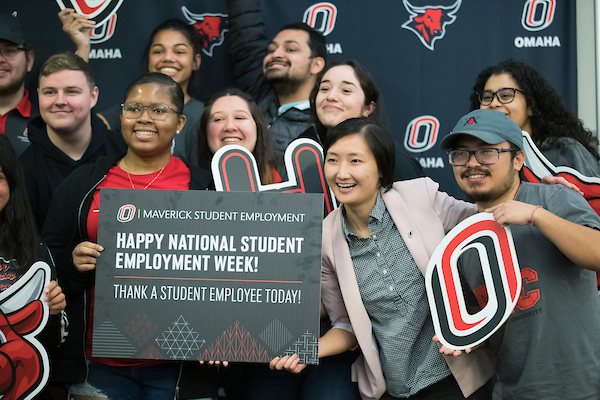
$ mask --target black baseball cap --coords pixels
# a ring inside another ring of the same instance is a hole
[[[25,43],[25,38],[22,31],[20,23],[16,16],[16,13],[11,14],[9,13],[0,13],[0,39],[7,40],[16,44],[21,45]]]

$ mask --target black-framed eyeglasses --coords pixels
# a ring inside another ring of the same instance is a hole
[[[485,90],[482,92],[478,93],[478,97],[480,104],[485,106],[489,105],[493,102],[494,96],[497,97],[498,101],[503,104],[511,103],[514,99],[516,91],[525,94],[522,90],[514,88],[502,88],[497,91],[493,92],[489,90]]]
[[[468,163],[472,155],[475,155],[475,158],[480,165],[490,165],[496,163],[499,159],[500,153],[518,151],[518,148],[501,149],[491,148],[485,148],[472,151],[470,150],[450,150],[448,153],[449,159],[449,163],[454,166],[463,166]]]
[[[167,105],[163,104],[152,104],[147,106],[137,103],[124,103],[126,104],[121,104],[123,116],[128,119],[136,119],[140,118],[143,114],[146,109],[150,117],[154,120],[165,120],[170,112],[177,113],[173,108]]]
[[[26,49],[22,47],[10,46],[8,46],[0,49],[0,55],[6,59],[8,60],[10,59],[14,59],[21,51],[25,51]]]

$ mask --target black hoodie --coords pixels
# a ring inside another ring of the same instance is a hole
[[[91,117],[92,137],[89,146],[81,159],[76,161],[72,159],[52,143],[47,133],[47,125],[40,116],[31,119],[28,123],[29,137],[31,144],[23,153],[20,158],[23,165],[32,207],[35,215],[38,231],[41,231],[42,226],[49,208],[53,192],[70,173],[82,165],[95,162],[98,158],[109,155],[116,155],[124,153],[127,147],[121,135],[107,129],[102,120],[92,113]]]

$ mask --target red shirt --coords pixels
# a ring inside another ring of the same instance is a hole
[[[31,102],[30,102],[27,89],[24,90],[24,96],[15,108],[3,115],[0,115],[0,133],[4,135],[6,127],[6,122],[9,114],[15,110],[16,110],[24,117],[29,118],[31,111]]]
[[[147,187],[148,190],[188,190],[191,177],[191,173],[186,164],[176,157],[172,157],[170,161],[163,170],[149,174],[141,175],[133,175],[129,174],[118,166],[112,167],[108,172],[105,179],[100,183],[94,192],[91,206],[88,213],[87,226],[88,236],[92,242],[97,243],[100,189],[104,188],[123,189],[143,189]],[[88,323],[86,346],[86,355],[87,359],[104,365],[115,366],[145,367],[161,364],[165,361],[158,361],[135,359],[124,359],[92,357],[92,340],[94,305],[94,287],[92,293]]]

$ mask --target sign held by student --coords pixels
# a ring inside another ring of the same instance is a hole
[[[93,356],[105,357],[180,360],[208,360],[268,362],[275,356],[299,353],[306,363],[318,363],[317,347],[319,332],[321,227],[322,223],[322,195],[266,193],[195,191],[151,191],[116,189],[101,189],[98,243],[105,248],[98,260],[96,274],[93,340]]]

